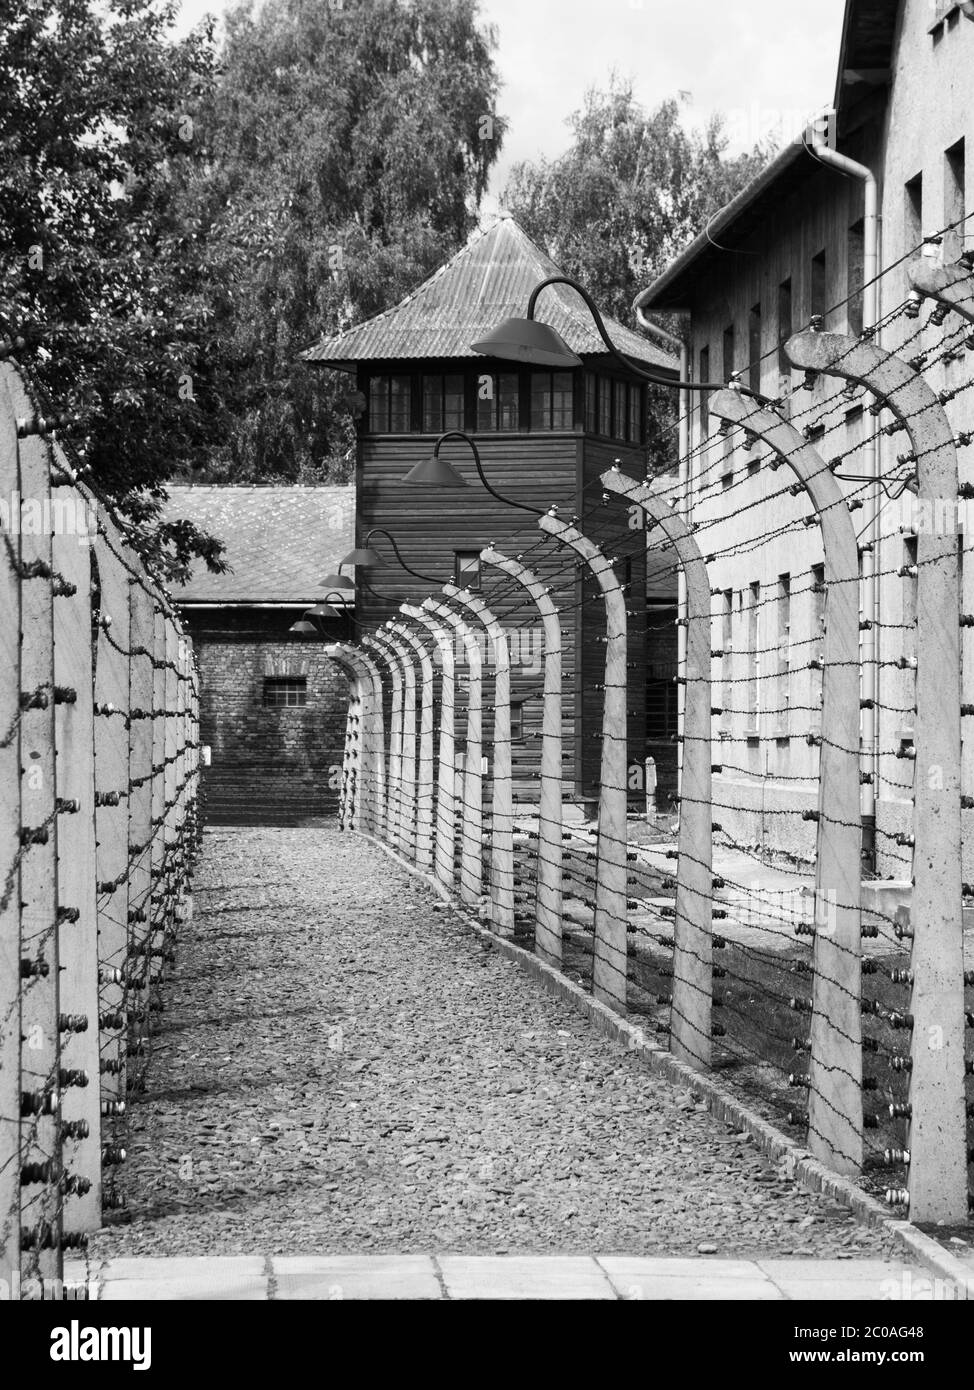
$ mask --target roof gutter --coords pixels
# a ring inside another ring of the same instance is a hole
[[[686,524],[691,522],[692,497],[689,482],[689,426],[690,392],[681,388],[678,400],[678,506]],[[678,681],[677,686],[678,728],[683,728],[687,645],[686,606],[686,580],[683,565],[677,566],[677,607],[678,611],[677,644]],[[648,318],[637,297],[634,305],[637,321],[642,329],[657,341],[679,353],[679,380],[686,381],[689,377],[689,348],[685,342],[663,329]],[[682,739],[678,744],[677,792],[682,790],[683,744]],[[650,533],[647,527],[647,546],[650,546]]]
[[[866,621],[862,642],[863,700],[862,740],[864,758],[871,779],[862,786],[862,817],[869,840],[864,846],[872,858],[875,851],[875,817],[880,775],[879,742],[877,737],[878,649],[877,637],[880,625],[880,587],[878,583],[881,543],[877,421],[866,437],[863,448],[865,476],[871,481],[866,495],[868,544],[863,553],[863,614]],[[877,178],[869,168],[830,147],[818,122],[811,122],[809,128],[811,152],[824,164],[862,182],[864,194],[863,247],[863,330],[878,345],[875,329],[879,316],[879,292],[880,228]]]

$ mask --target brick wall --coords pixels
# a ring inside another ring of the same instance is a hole
[[[346,624],[336,621],[324,640],[307,641],[290,637],[287,630],[299,614],[293,610],[256,609],[244,611],[188,610],[185,616],[199,662],[201,682],[200,708],[201,740],[211,748],[211,766],[205,770],[208,821],[217,824],[302,824],[337,812],[348,687],[339,669],[323,655],[326,642],[348,639]],[[307,706],[291,708],[268,708],[263,705],[264,677],[304,675],[307,680]]]

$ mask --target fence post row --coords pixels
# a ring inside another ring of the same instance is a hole
[[[422,604],[422,608],[445,622],[452,631],[460,636],[468,669],[467,695],[466,748],[461,807],[460,898],[467,906],[480,906],[483,877],[483,782],[482,759],[482,664],[479,644],[463,619],[441,602],[428,597]]]
[[[513,936],[514,925],[513,802],[510,703],[511,681],[508,643],[503,630],[496,617],[481,600],[469,592],[448,584],[443,591],[451,601],[464,608],[480,621],[486,632],[493,656],[494,682],[494,715],[491,776],[492,784],[491,850],[489,882],[491,923],[500,935]]]
[[[385,832],[389,843],[398,849],[402,844],[402,812],[403,798],[402,775],[403,701],[403,677],[398,655],[393,649],[377,640],[375,633],[361,637],[361,646],[372,653],[380,668],[384,666],[389,674],[391,693]]]
[[[410,648],[384,627],[371,635],[387,651],[400,674],[402,685],[401,736],[400,747],[400,781],[399,850],[410,859],[415,856],[417,786],[416,775],[417,742],[416,719],[416,673]]]
[[[426,609],[403,603],[400,612],[431,634],[437,645],[441,664],[439,740],[437,758],[437,781],[434,871],[438,880],[446,887],[452,887],[456,878],[455,849],[456,795],[455,741],[455,667],[453,645],[447,627]]]
[[[546,587],[519,560],[508,558],[489,546],[481,552],[481,560],[507,574],[525,589],[535,604],[541,617],[545,639],[543,704],[540,773],[535,939],[536,950],[541,958],[554,965],[560,965],[562,958],[563,847],[562,830],[562,637],[558,613]]]
[[[93,660],[91,633],[92,548],[78,543],[78,537],[62,530],[52,537],[52,564],[65,589],[54,603],[55,740],[58,796],[79,809],[58,819],[57,839],[57,902],[77,909],[77,920],[64,923],[58,934],[60,980],[59,1021],[75,1025],[61,1032],[60,1066],[88,1078],[93,1097],[97,1095],[100,1072],[99,1038],[98,929],[96,902],[96,855],[94,818],[82,810],[91,800],[88,789],[94,785]],[[82,1087],[66,1087],[61,1096],[61,1121],[72,1128],[65,1156],[71,1164],[70,1189],[64,1202],[63,1223],[65,1232],[93,1231],[101,1225],[101,1108],[91,1104]],[[59,446],[55,446],[55,468],[52,473],[56,502],[73,506],[71,475]],[[59,689],[67,698],[57,699]]]
[[[917,644],[913,862],[910,1111],[907,1146],[910,1154],[909,1207],[911,1221],[966,1221],[967,1195],[961,845],[959,579],[957,532],[958,473],[954,436],[939,398],[913,367],[869,342],[835,333],[809,331],[792,337],[784,348],[794,365],[853,381],[869,389],[907,431],[916,467],[920,504],[932,521],[918,525]],[[948,515],[954,525],[938,526],[933,518]]]
[[[356,813],[356,766],[361,767],[363,758],[363,738],[362,733],[365,721],[362,696],[362,676],[360,668],[353,658],[344,656],[336,645],[325,647],[325,655],[335,662],[349,681],[349,699],[343,748],[341,782],[339,801],[339,826],[341,830],[360,828],[361,823]]]
[[[403,622],[389,623],[389,632],[410,650],[418,664],[420,683],[420,721],[416,771],[415,830],[415,859],[417,867],[424,873],[431,872],[433,863],[433,807],[434,785],[433,773],[434,691],[433,664],[429,653],[421,641]]]
[[[711,1060],[713,919],[711,709],[711,597],[706,563],[688,527],[655,483],[635,481],[615,468],[601,475],[603,487],[641,508],[672,545],[686,577],[686,638],[682,776],[681,784],[670,1034],[670,1050],[695,1067],[708,1068]]]
[[[77,481],[13,361],[0,363],[0,490],[13,501],[0,552],[0,832],[3,860],[0,882],[0,1279],[12,1298],[57,1296],[65,1249],[83,1248],[105,1209],[125,1201],[114,1180],[123,1149],[127,1057],[143,1048],[151,1001],[141,991],[137,962],[147,959],[146,922],[157,899],[164,934],[184,907],[188,877],[187,834],[193,811],[196,693],[188,651],[180,652],[182,678],[165,701],[152,689],[156,660],[154,589],[96,496]],[[181,762],[181,779],[155,809],[147,803],[158,762],[150,746],[155,723],[174,733],[173,763]],[[145,871],[165,835],[173,850],[159,877]]]
[[[754,407],[740,392],[729,390],[717,393],[711,405],[716,415],[757,435],[792,469],[810,498],[822,536],[826,587],[822,663],[822,705],[816,847],[813,992],[811,1020],[808,1114],[810,1151],[839,1172],[856,1175],[862,1167],[863,1147],[861,975],[862,938],[861,927],[862,822],[860,796],[860,710],[859,565],[857,537],[846,498],[827,463],[793,426],[771,411]]]
[[[373,662],[361,649],[351,644],[339,643],[326,646],[325,654],[340,666],[353,684],[358,681],[361,706],[358,740],[359,750],[359,779],[361,787],[359,810],[360,823],[379,836],[383,833],[383,807],[382,800],[384,752],[381,679]]]
[[[21,819],[21,709],[23,685],[20,666],[21,602],[21,539],[19,527],[3,537],[5,552],[0,557],[0,658],[5,675],[0,681],[0,835],[4,847],[0,883],[0,1277],[7,1279],[20,1265],[20,1168],[22,960],[30,960],[28,943],[21,940],[19,864],[24,849],[20,843]],[[0,361],[0,490],[6,498],[19,494],[17,415],[10,393],[14,372],[10,364]]]
[[[597,878],[593,954],[593,995],[601,1001],[626,1008],[627,982],[627,622],[625,598],[611,564],[598,547],[572,525],[548,513],[537,522],[540,528],[579,556],[594,576],[602,593],[606,615],[606,651],[597,849]]]

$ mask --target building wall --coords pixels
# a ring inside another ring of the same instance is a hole
[[[298,615],[295,610],[259,609],[244,611],[190,609],[184,613],[199,661],[201,741],[211,748],[211,767],[204,769],[207,820],[213,824],[302,824],[337,813],[348,694],[347,680],[324,654],[325,641],[310,642],[288,636],[287,629]],[[263,705],[264,676],[303,676],[307,682],[307,706],[294,708],[268,708]],[[344,640],[348,634],[344,622],[335,622],[329,640]]]
[[[785,528],[811,511],[804,498],[790,495],[791,471],[770,469],[759,444],[749,450],[719,439],[703,444],[718,424],[695,410],[694,513],[702,549],[716,556],[709,569],[714,594],[713,649],[728,652],[713,661],[714,703],[728,711],[714,720],[724,772],[714,780],[724,828],[749,843],[812,855],[815,825],[782,812],[816,806],[818,753],[805,737],[817,731],[821,676],[807,665],[820,645],[822,608],[811,567],[823,563],[819,527]],[[779,286],[791,278],[791,330],[803,329],[824,300],[828,330],[858,332],[856,290],[862,279],[854,227],[863,214],[860,182],[823,169],[812,173],[709,278],[702,278],[692,314],[693,363],[699,376],[701,348],[709,349],[712,379],[723,380],[724,330],[734,326],[733,365],[739,371],[752,359],[753,306],[761,304],[759,386],[770,397],[801,380],[780,357]],[[922,230],[929,235],[950,220],[946,151],[964,139],[969,167],[974,146],[974,108],[969,95],[974,62],[974,25],[961,17],[936,40],[927,31],[934,15],[924,0],[905,0],[888,104],[880,91],[861,106],[858,129],[840,141],[840,149],[878,172],[881,189],[881,267],[892,266],[916,244],[904,185],[923,174]],[[883,502],[877,564],[880,577],[880,744],[883,749],[877,810],[879,872],[889,877],[910,877],[909,851],[897,847],[891,837],[909,827],[913,764],[894,755],[913,738],[913,675],[892,664],[912,652],[916,581],[897,572],[910,561],[917,516],[910,494],[898,502]],[[791,420],[799,430],[829,402],[826,434],[810,441],[826,461],[843,454],[842,473],[862,475],[861,456],[855,449],[869,430],[879,430],[880,468],[893,469],[907,437],[882,433],[892,416],[872,417],[862,391],[841,392],[836,380],[821,377],[807,395],[799,389],[789,405]],[[879,335],[880,346],[912,356],[941,342],[942,328],[916,333],[918,322],[902,314]],[[924,369],[935,391],[965,381],[971,366],[961,357]],[[888,314],[907,298],[906,269],[894,269],[881,280],[881,313]],[[974,426],[970,395],[961,393],[945,407],[956,433]],[[790,630],[781,642],[777,585],[782,575],[791,575]],[[965,629],[965,700],[974,699],[974,648]],[[974,606],[974,564],[964,572],[964,609]],[[964,756],[964,790],[972,785],[974,740],[968,740]],[[955,236],[934,253],[955,261],[963,243]],[[962,481],[971,477],[970,450],[959,450]],[[756,622],[747,611],[754,583],[760,585]],[[866,495],[855,480],[842,484],[851,500]],[[756,714],[749,711],[754,671],[759,691]],[[826,251],[824,282],[812,259]],[[955,315],[947,324],[962,342],[962,323]],[[760,532],[783,532],[756,546]],[[861,532],[863,511],[852,516]]]

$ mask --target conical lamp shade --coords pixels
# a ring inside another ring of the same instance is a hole
[[[373,567],[381,564],[381,558],[376,550],[370,547],[361,547],[351,550],[341,561],[342,566],[346,565],[362,567]]]
[[[320,603],[306,611],[304,618],[309,619],[315,617],[319,618],[332,619],[338,618],[340,615],[334,607],[327,603]]]
[[[450,463],[434,454],[416,465],[401,480],[406,483],[438,487],[466,487],[467,483],[459,472]]]
[[[568,346],[558,332],[549,325],[532,319],[508,318],[484,338],[470,345],[472,350],[483,355],[537,365],[557,367],[564,369],[581,366],[581,360]]]
[[[317,636],[317,630],[313,623],[305,619],[301,619],[295,623],[289,628],[289,632],[296,635],[305,636]]]
[[[322,582],[322,587],[334,590],[354,590],[354,581],[347,577],[337,574],[327,574]]]

